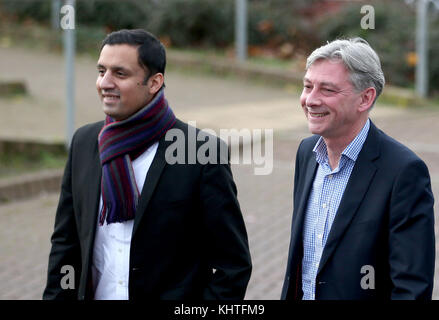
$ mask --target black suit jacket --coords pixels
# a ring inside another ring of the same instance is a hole
[[[428,170],[423,161],[407,148],[382,132],[371,123],[369,133],[356,162],[344,193],[322,255],[316,279],[315,299],[431,299],[433,285],[435,258],[435,248],[433,200]],[[301,267],[303,255],[303,230],[304,218],[309,197],[318,164],[312,150],[320,136],[314,136],[301,141],[296,158],[294,189],[294,209],[290,247],[286,274],[281,299],[302,299]],[[368,285],[369,289],[363,289],[361,284],[363,276]],[[370,289],[370,280],[374,280],[374,289]]]
[[[221,160],[218,151],[218,164],[170,164],[165,161],[166,148],[174,143],[161,138],[158,149],[147,175],[135,217],[130,250],[129,299],[243,299],[251,272],[251,263],[246,231],[237,197],[237,192],[228,161]],[[72,140],[69,156],[62,183],[61,193],[56,215],[55,228],[51,239],[52,245],[49,260],[47,285],[43,295],[43,299],[93,299],[91,272],[92,256],[97,219],[100,192],[101,172],[97,139],[104,122],[100,122],[79,128]],[[74,266],[76,283],[74,290],[61,288],[60,283],[64,275],[59,272],[64,264]],[[178,120],[173,128],[180,129],[188,143],[188,125]],[[214,137],[218,147],[224,142]],[[198,141],[197,148],[203,143]]]

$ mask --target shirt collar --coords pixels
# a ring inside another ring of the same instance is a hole
[[[350,144],[346,147],[342,153],[344,155],[350,159],[356,161],[364,143],[367,137],[368,132],[370,127],[370,119],[368,119],[362,129]],[[327,147],[324,141],[323,137],[320,137],[313,149],[313,151],[316,155],[316,162],[321,163],[326,162],[328,158]]]

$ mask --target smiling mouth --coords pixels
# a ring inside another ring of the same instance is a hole
[[[120,96],[119,95],[115,95],[103,94],[102,97],[103,101],[106,102],[112,102],[116,101],[120,99]]]
[[[311,117],[318,118],[325,117],[323,116],[329,115],[329,112],[316,113],[312,112],[308,112]]]

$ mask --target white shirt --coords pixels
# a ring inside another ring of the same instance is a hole
[[[129,300],[128,286],[129,276],[130,248],[134,219],[120,223],[112,223],[108,225],[106,220],[102,226],[97,223],[92,262],[92,278],[94,293],[94,299],[99,300]],[[158,142],[156,142],[137,158],[132,163],[135,178],[140,194],[142,191],[147,173],[149,169],[157,150]],[[102,193],[100,198],[99,213],[102,208]]]

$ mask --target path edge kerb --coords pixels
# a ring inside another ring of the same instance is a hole
[[[49,169],[33,173],[25,174],[19,176],[0,179],[0,204],[14,201],[27,199],[46,193],[59,192],[63,173],[63,169]]]

